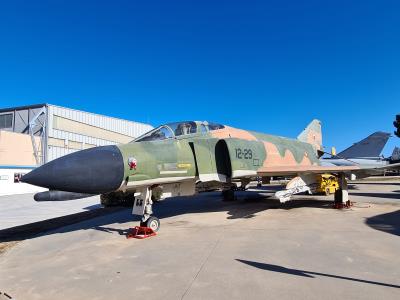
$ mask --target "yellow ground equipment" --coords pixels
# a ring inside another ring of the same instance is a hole
[[[317,183],[317,187],[316,192],[319,193],[326,194],[324,195],[334,194],[335,192],[339,187],[338,179],[333,175],[331,174],[322,174],[318,176]]]

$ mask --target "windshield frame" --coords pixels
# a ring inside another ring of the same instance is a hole
[[[208,133],[212,131],[219,130],[225,128],[225,126],[219,123],[204,121],[180,121],[176,122],[172,122],[161,125],[147,132],[132,140],[130,143],[139,142],[143,142],[140,140],[147,136],[151,136],[154,132],[158,131],[163,128],[167,128],[170,133],[171,133],[171,137],[168,137],[164,139],[160,139],[148,140],[148,142],[155,141],[160,141],[172,139],[179,139],[191,136],[198,134],[199,135],[203,135]],[[177,129],[179,125],[186,123],[189,124],[195,124],[196,131],[177,135],[171,125],[174,125],[174,128]],[[202,130],[202,125],[207,129],[204,133]],[[210,129],[210,125],[212,127],[217,127],[214,129]]]
[[[171,128],[165,124],[163,124],[141,135],[130,142],[131,143],[137,142],[141,142],[143,141],[139,141],[147,136],[151,136],[154,133],[162,129],[163,128],[165,128],[170,132],[171,136],[164,139],[145,140],[143,142],[148,141],[146,142],[158,141],[162,141],[171,139],[175,138],[175,135]]]

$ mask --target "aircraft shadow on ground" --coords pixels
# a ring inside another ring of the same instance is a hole
[[[245,219],[254,218],[258,212],[264,211],[270,209],[283,209],[288,210],[302,207],[319,208],[332,208],[332,201],[316,200],[309,199],[305,200],[299,199],[282,204],[276,199],[270,199],[271,195],[266,196],[253,192],[238,192],[236,201],[225,202],[221,201],[221,195],[218,193],[209,193],[200,197],[177,197],[168,199],[153,205],[153,214],[162,220],[170,217],[193,213],[198,213],[219,212],[226,211],[228,215],[226,219]],[[117,232],[120,234],[126,234],[126,230],[117,229],[110,227],[105,227],[100,225],[92,228],[106,232]],[[140,222],[140,217],[131,215],[129,210],[128,220],[118,221],[121,223],[132,221]],[[116,223],[111,221],[109,224]]]
[[[399,210],[392,212],[374,216],[366,219],[365,223],[372,228],[381,231],[399,236],[400,236],[400,210]]]
[[[170,198],[153,205],[154,215],[161,219],[190,213],[227,212],[227,219],[254,218],[258,212],[264,211],[270,209],[283,209],[288,210],[302,207],[319,208],[332,208],[332,200],[302,199],[298,195],[296,200],[282,204],[276,199],[270,198],[272,194],[261,194],[257,192],[237,192],[237,200],[226,202],[222,201],[221,192],[216,192],[204,193],[199,196],[191,197],[178,197]],[[28,233],[21,236],[20,231],[15,234],[12,229],[0,230],[0,241],[13,241],[27,239],[35,237],[61,233],[71,232],[80,230],[93,229],[106,232],[116,232],[120,234],[126,234],[126,229],[114,228],[107,226],[113,224],[118,224],[131,223],[130,226],[136,226],[140,220],[140,216],[131,215],[131,208],[122,208],[115,210],[110,210],[110,212],[93,218],[72,223],[61,225],[57,227],[53,226],[51,230],[45,232],[41,231],[30,234]],[[29,225],[24,225],[24,227],[29,227]],[[53,221],[49,220],[50,224]]]
[[[352,281],[361,283],[370,284],[388,287],[395,288],[400,288],[400,285],[386,283],[375,281],[367,280],[356,278],[330,274],[318,272],[303,270],[298,269],[288,268],[282,266],[270,264],[251,261],[239,259],[235,259],[240,262],[256,268],[268,271],[282,273],[290,275],[305,277],[310,278],[317,278],[314,276],[320,276],[332,278],[337,279]]]
[[[383,181],[381,182],[349,182],[349,184],[356,185],[386,185],[384,186],[391,185],[400,185],[400,181],[398,182],[389,182]]]
[[[95,205],[91,205],[83,208],[85,210],[92,210],[97,209],[102,207],[102,205],[100,204],[93,204]]]
[[[348,184],[348,189],[351,190],[359,190],[359,187],[355,184]]]
[[[363,192],[350,192],[350,195],[360,196],[367,197],[385,198],[388,199],[399,199],[400,201],[400,194],[396,193],[387,193]]]
[[[351,190],[359,190],[361,189],[357,186],[360,184],[356,183],[358,184],[354,184],[350,183],[349,185],[348,183],[348,189]],[[398,191],[392,191],[395,192],[400,192],[400,190],[396,190]],[[389,185],[391,185],[390,183]]]
[[[201,199],[188,197],[179,197],[171,198],[153,205],[153,209],[154,215],[161,219],[181,215],[193,213],[202,213],[226,211],[228,215],[226,219],[245,219],[254,218],[258,212],[264,211],[270,209],[282,209],[287,210],[304,207],[317,208],[332,208],[333,201],[329,201],[308,199],[298,199],[281,204],[278,199],[271,199],[269,195],[267,196],[252,192],[238,192],[237,200],[233,201],[223,202],[219,193],[210,193],[206,196],[202,195]],[[134,221],[140,221],[140,216],[134,216],[130,214],[129,219],[125,222]],[[113,231],[122,232],[119,230],[114,230],[111,228],[102,228],[96,227],[96,229],[107,231]]]

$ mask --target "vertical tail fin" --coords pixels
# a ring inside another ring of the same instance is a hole
[[[390,136],[390,133],[380,132],[375,132],[364,139],[354,144],[336,155],[339,157],[348,159],[351,158],[368,158],[379,157]]]
[[[322,136],[321,123],[319,120],[315,119],[298,135],[297,140],[298,138],[298,140],[312,144],[316,147],[317,150],[322,150]]]

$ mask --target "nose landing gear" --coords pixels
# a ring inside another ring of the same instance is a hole
[[[153,201],[152,200],[152,188],[147,187],[140,190],[139,189],[140,195],[135,198],[133,207],[132,214],[142,216],[140,224],[141,227],[146,227],[151,228],[155,232],[159,231],[160,225],[160,220],[156,217],[152,215],[153,211],[152,210]]]

